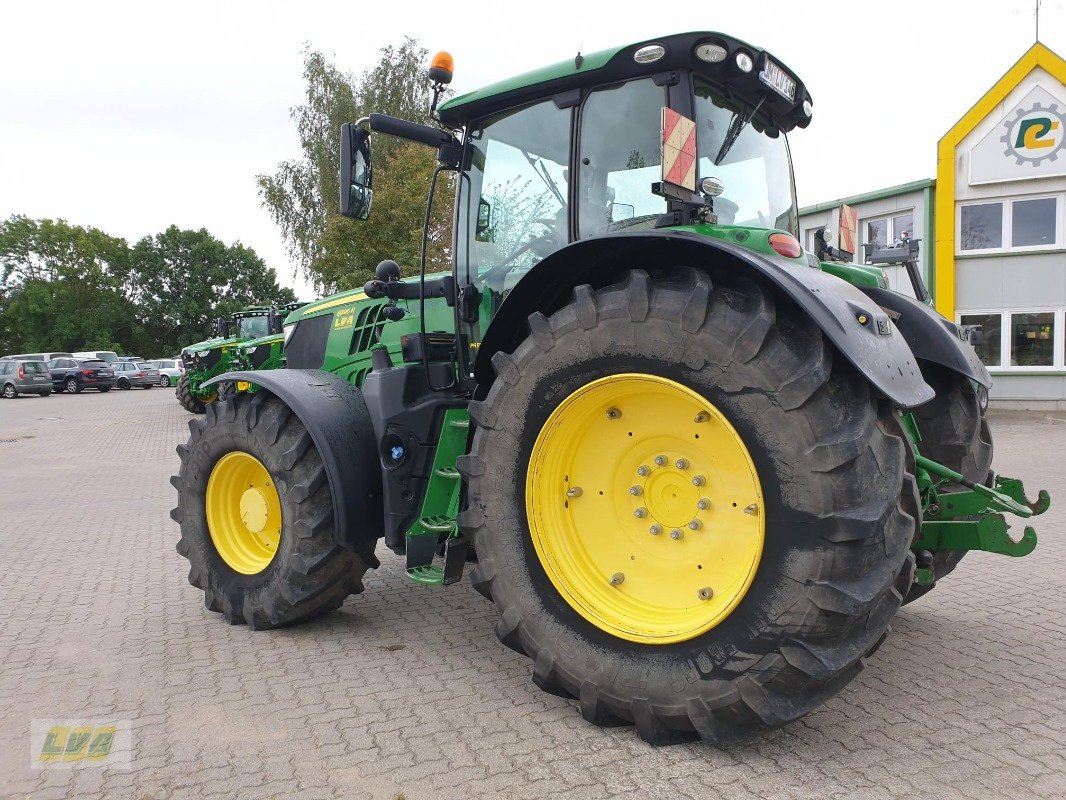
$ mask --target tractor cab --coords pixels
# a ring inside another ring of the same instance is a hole
[[[439,147],[441,168],[458,171],[455,229],[454,285],[460,308],[458,323],[463,361],[472,361],[497,311],[514,286],[535,267],[575,242],[617,234],[696,226],[698,232],[767,251],[776,249],[766,234],[778,230],[788,239],[787,255],[799,257],[797,204],[786,132],[810,123],[811,97],[795,75],[769,53],[719,33],[687,33],[585,55],[447,100],[439,109],[439,120],[455,134],[377,115],[368,118],[369,128]],[[342,133],[342,213],[363,220],[369,215],[371,161],[368,132],[357,124]],[[370,297],[383,288],[368,285]],[[437,70],[436,79],[451,77]],[[540,280],[553,280],[546,270]]]

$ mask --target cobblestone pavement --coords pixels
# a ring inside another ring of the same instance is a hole
[[[390,555],[366,579],[366,592],[319,621],[286,630],[256,633],[225,625],[186,581],[186,562],[173,550],[178,531],[167,515],[176,495],[168,482],[189,416],[166,390],[0,400],[0,796],[41,798],[292,798],[549,797],[840,798],[1049,798],[1066,796],[1066,516],[1066,414],[994,414],[998,469],[1055,491],[1059,505],[1038,521],[1041,544],[1033,556],[1017,560],[975,553],[933,593],[900,612],[888,642],[839,696],[803,720],[745,745],[722,750],[701,744],[651,749],[628,728],[600,730],[583,722],[572,703],[535,689],[527,660],[502,647],[492,634],[496,611],[465,583],[447,588],[413,586],[404,577],[400,559]],[[41,718],[131,720],[133,757],[130,771],[90,767],[74,770],[30,770],[30,720]]]

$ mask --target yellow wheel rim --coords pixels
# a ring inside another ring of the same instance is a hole
[[[209,476],[206,493],[206,518],[211,539],[218,553],[227,565],[237,572],[248,575],[260,573],[270,564],[280,544],[282,519],[280,498],[268,471],[259,460],[246,452],[233,451],[219,459]]]
[[[676,382],[649,374],[620,374],[593,381],[567,397],[550,415],[533,446],[526,482],[527,519],[537,555],[551,582],[573,609],[597,628],[620,638],[644,644],[669,644],[697,637],[725,620],[745,595],[757,572],[765,539],[763,499],[757,470],[740,435],[715,406],[696,392]]]

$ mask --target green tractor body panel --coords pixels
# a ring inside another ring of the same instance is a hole
[[[371,351],[383,345],[393,360],[403,361],[403,338],[422,331],[418,300],[397,300],[396,307],[404,311],[403,319],[389,322],[383,315],[386,304],[385,300],[368,298],[363,290],[350,290],[307,305],[292,314],[286,319],[288,366],[292,368],[307,368],[320,369],[337,375],[359,387],[371,369]],[[455,331],[454,312],[442,297],[426,297],[425,304],[425,332],[452,335]],[[316,345],[313,349],[304,347],[304,341],[313,337]],[[404,283],[417,285],[418,277],[402,279]],[[438,276],[429,274],[426,279]]]

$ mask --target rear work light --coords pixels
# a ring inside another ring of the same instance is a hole
[[[798,258],[802,253],[802,249],[797,239],[790,234],[786,233],[774,233],[769,236],[769,244],[774,251],[783,256],[789,258]]]

